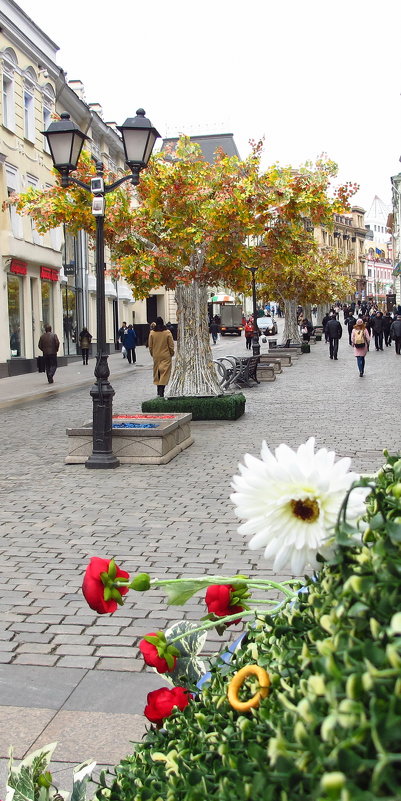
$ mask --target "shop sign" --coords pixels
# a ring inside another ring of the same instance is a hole
[[[53,269],[42,266],[41,265],[40,272],[40,278],[43,279],[53,281],[58,281],[59,275],[58,271]]]
[[[11,262],[10,268],[10,272],[19,275],[26,275],[27,273],[27,263],[24,262],[16,259],[12,259]]]
[[[75,275],[75,261],[72,261],[68,263],[63,265],[64,272],[65,276],[71,276]]]

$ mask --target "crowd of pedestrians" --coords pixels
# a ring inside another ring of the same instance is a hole
[[[341,310],[344,317],[344,325],[347,329],[349,345],[353,347],[360,376],[364,376],[365,368],[365,359],[370,346],[374,341],[374,346],[377,352],[383,352],[384,347],[391,347],[394,340],[396,355],[401,355],[401,306],[392,312],[388,311],[384,313],[373,304],[360,303],[347,305],[335,304],[323,318],[322,324],[325,340],[329,347],[329,357],[334,360],[338,359],[339,342],[343,331],[339,318]]]

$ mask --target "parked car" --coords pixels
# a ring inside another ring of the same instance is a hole
[[[271,335],[277,335],[278,329],[276,321],[270,316],[265,316],[257,318],[257,326],[261,329],[261,333],[268,336]]]

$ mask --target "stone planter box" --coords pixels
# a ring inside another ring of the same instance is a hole
[[[187,413],[175,414],[152,414],[118,415],[113,417],[112,451],[122,464],[166,464],[194,442],[190,428],[191,414]],[[84,464],[92,452],[92,420],[79,428],[68,428],[66,432],[68,439],[68,453],[65,459],[65,464]]]

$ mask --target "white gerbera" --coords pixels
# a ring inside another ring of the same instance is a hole
[[[316,560],[317,553],[327,555],[330,548],[329,540],[336,522],[339,510],[346,492],[359,475],[349,471],[351,460],[346,457],[335,462],[335,452],[322,448],[315,453],[315,439],[311,438],[295,451],[283,444],[276,448],[274,456],[264,441],[261,450],[261,460],[248,454],[244,456],[245,465],[239,465],[240,475],[235,476],[232,485],[235,491],[230,498],[235,503],[237,516],[246,521],[238,529],[239,533],[252,536],[249,543],[251,549],[264,548],[265,559],[274,558],[274,570],[279,573],[288,566],[294,576],[302,575],[307,564],[316,569],[318,564]],[[347,522],[352,523],[364,512],[364,501],[370,490],[366,488],[356,488],[350,495],[347,511]]]

